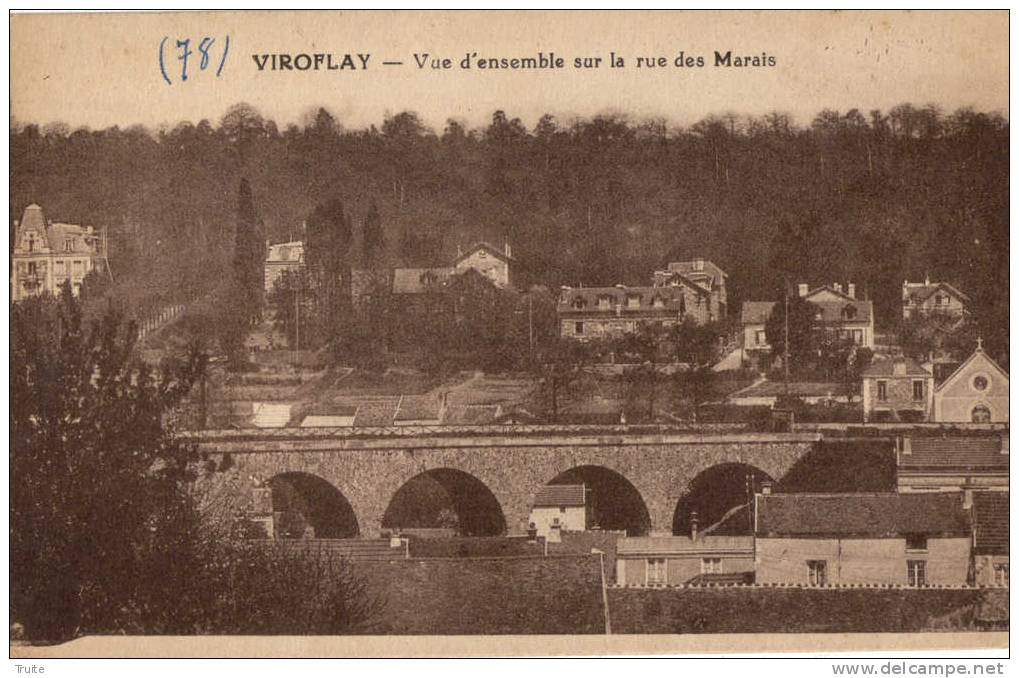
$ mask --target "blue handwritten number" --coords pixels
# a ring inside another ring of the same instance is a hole
[[[209,60],[209,50],[216,39],[209,37],[204,37],[199,44],[199,50],[201,54],[200,67],[201,71],[207,68]]]
[[[180,63],[180,79],[182,83],[188,80],[188,68],[190,57],[195,54],[191,47],[191,38],[176,39],[177,59]],[[200,72],[207,70],[210,64],[210,60],[214,57],[213,48],[216,42],[216,38],[204,36],[198,44],[197,48],[200,56],[199,67]],[[159,51],[159,67],[162,78],[169,85],[173,84],[170,75],[167,70],[165,49],[169,36],[164,36],[160,42]],[[216,77],[220,76],[225,65],[230,45],[230,35],[224,35],[222,55],[216,71]]]
[[[187,68],[188,58],[193,52],[189,49],[190,39],[176,41],[177,48],[181,50],[178,59],[182,62],[181,81],[187,81]]]

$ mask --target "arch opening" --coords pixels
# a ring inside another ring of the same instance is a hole
[[[281,538],[350,538],[359,536],[358,520],[351,504],[337,488],[323,478],[303,472],[289,472],[274,476],[268,483],[271,493],[276,535]]]
[[[633,484],[621,474],[603,466],[585,465],[572,468],[554,477],[547,485],[584,485],[586,489],[587,516],[586,529],[597,527],[606,530],[621,530],[626,532],[627,536],[644,536],[650,532],[651,524],[649,512],[642,496]]]
[[[751,465],[739,463],[725,463],[710,467],[700,473],[690,482],[688,492],[678,500],[674,513],[672,530],[674,535],[691,535],[693,515],[696,511],[698,530],[702,532],[722,521],[711,533],[718,535],[740,536],[752,534],[752,517],[749,506],[755,491],[759,491],[762,482],[773,482],[772,478],[762,470]]]
[[[421,473],[404,483],[393,496],[383,516],[382,528],[393,530],[420,529],[435,530],[458,536],[496,536],[506,533],[506,521],[500,504],[489,488],[473,475],[455,469],[439,468]]]

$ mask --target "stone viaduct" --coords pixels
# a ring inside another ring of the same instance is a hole
[[[257,488],[283,473],[300,473],[320,477],[338,490],[354,510],[360,536],[379,535],[389,502],[405,483],[423,473],[439,469],[454,469],[479,480],[494,496],[502,511],[509,534],[520,534],[527,528],[531,502],[536,490],[565,472],[581,467],[599,467],[617,473],[634,487],[646,506],[652,534],[671,534],[675,507],[698,474],[720,464],[738,463],[749,465],[777,480],[820,443],[821,433],[775,433],[721,432],[673,433],[658,431],[597,432],[563,431],[553,427],[529,427],[522,433],[503,431],[472,434],[434,430],[408,434],[387,429],[376,434],[324,429],[221,430],[186,433],[185,438],[196,444],[200,454],[226,470],[215,474],[210,486],[240,509],[251,506]]]

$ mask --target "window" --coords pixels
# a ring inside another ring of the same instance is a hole
[[[284,246],[285,247],[280,247],[279,252],[279,257],[281,261],[288,261],[290,257],[290,247]]]
[[[560,513],[562,514],[566,513],[566,507],[564,506],[560,506],[559,509]]]
[[[935,304],[938,306],[944,305],[943,304],[945,300],[943,296],[939,294],[935,298]]]
[[[75,260],[73,263],[75,276],[79,276],[83,275],[83,262],[80,260]]]
[[[74,239],[70,238],[64,240],[64,252],[72,252],[74,249]]]
[[[993,569],[994,584],[998,586],[1009,586],[1009,563],[995,563]]]
[[[679,311],[681,316],[686,314],[686,308],[685,295],[681,294],[680,296]]]
[[[37,262],[28,262],[28,275],[33,276],[37,275]]]
[[[656,296],[653,301],[653,308],[663,308],[665,304],[664,300],[661,296]]]
[[[918,401],[924,401],[924,384],[923,380],[912,380],[912,388],[913,400]]]
[[[887,401],[887,382],[880,379],[877,383],[877,399],[880,401]]]
[[[35,245],[35,240],[34,233],[28,235],[27,246],[28,252],[33,252]]]
[[[827,561],[823,560],[807,560],[808,576],[808,583],[813,586],[824,586],[828,584],[827,575]]]
[[[663,558],[647,559],[647,584],[663,584],[667,583],[667,561]]]
[[[755,334],[756,334],[755,339],[757,346],[762,346],[767,344],[766,332],[763,330],[757,330]]]
[[[991,413],[988,407],[984,405],[978,405],[971,411],[971,421],[974,423],[991,423]]]
[[[983,375],[978,375],[973,378],[972,384],[973,388],[977,391],[985,391],[989,385],[989,381],[987,377]]]
[[[701,558],[701,574],[718,574],[722,573],[721,558]]]
[[[584,332],[584,322],[575,322],[574,331],[574,335],[582,335]]]
[[[847,320],[851,320],[855,318],[857,311],[855,306],[851,305],[846,305],[842,310],[842,315],[843,319]]]
[[[852,337],[855,344],[859,345],[863,345],[863,330],[852,330]]]
[[[927,551],[927,537],[924,535],[907,535],[906,540],[906,550],[911,551]]]
[[[926,586],[926,561],[922,560],[908,560],[907,564],[908,580],[909,586],[919,587]]]

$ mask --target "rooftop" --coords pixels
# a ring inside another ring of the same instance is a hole
[[[900,469],[928,469],[935,468],[999,470],[1007,473],[1009,468],[1009,455],[1002,452],[1002,439],[996,436],[983,437],[967,436],[945,437],[923,436],[904,439],[897,457],[897,463]],[[910,452],[905,451],[907,444]]]
[[[704,535],[694,540],[687,536],[645,537],[632,537],[619,540],[617,544],[617,554],[622,555],[668,555],[730,552],[753,553],[753,536],[730,536]]]
[[[540,488],[535,494],[533,507],[553,507],[566,506],[581,507],[585,505],[585,485],[547,485]]]
[[[1009,492],[976,492],[973,497],[974,505],[975,537],[974,549],[977,553],[1002,555],[1009,553]]]
[[[452,273],[451,269],[447,267],[437,267],[433,268],[396,268],[393,272],[393,294],[419,294],[440,291],[448,280]]]
[[[962,493],[930,493],[898,494],[894,493],[810,494],[760,494],[757,499],[757,536],[762,537],[793,536],[812,537],[835,536],[852,536],[877,538],[903,536],[909,534],[968,536],[968,521],[962,506]]]
[[[926,369],[911,358],[905,357],[906,358],[886,359],[875,360],[863,373],[863,377],[932,377],[931,372]],[[901,365],[900,372],[896,372],[896,365]]]

